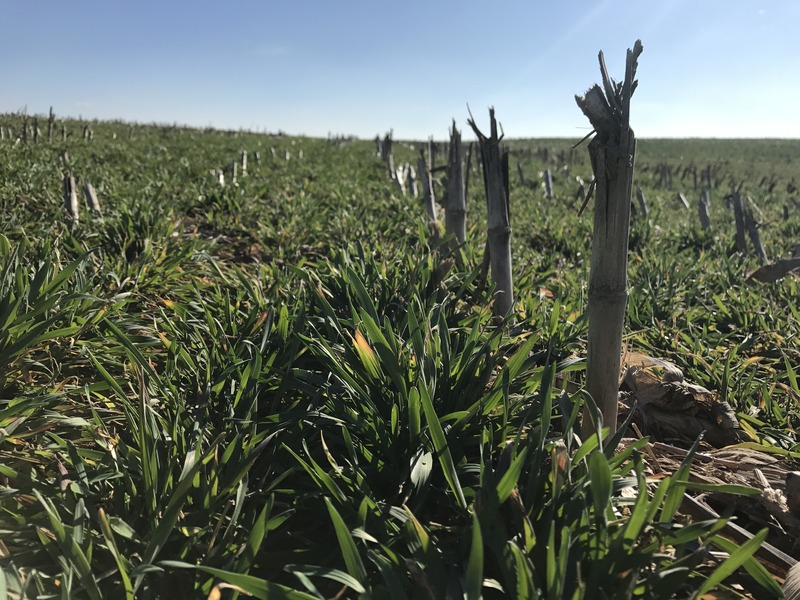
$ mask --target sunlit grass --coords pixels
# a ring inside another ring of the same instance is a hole
[[[775,583],[751,557],[754,547],[735,548],[718,536],[723,521],[688,524],[678,512],[690,464],[661,481],[646,477],[639,441],[620,449],[601,432],[580,444],[576,422],[586,398],[580,390],[585,349],[589,224],[577,216],[576,175],[589,179],[587,162],[557,163],[567,145],[521,153],[531,186],[511,182],[518,320],[512,331],[491,319],[490,288],[479,285],[483,201],[476,171],[471,176],[466,263],[449,269],[447,244],[429,242],[420,202],[397,195],[369,143],[335,144],[320,140],[96,124],[94,143],[69,139],[70,171],[96,186],[104,210],[69,234],[60,216],[61,145],[0,143],[0,322],[0,587],[14,597],[202,597],[246,592],[262,598],[389,597],[684,597],[713,585],[724,585],[738,564],[776,596]],[[712,231],[701,233],[693,211],[684,211],[646,169],[639,177],[651,205],[650,218],[633,223],[627,347],[676,362],[693,382],[715,390],[736,409],[761,443],[797,451],[798,353],[797,278],[757,286],[745,281],[756,260],[732,254],[733,226],[718,194],[712,200]],[[783,198],[775,191],[760,204],[766,215],[764,242],[776,256],[787,252],[800,219],[782,220]],[[222,189],[208,170],[226,167],[244,148],[249,154],[248,175]],[[554,169],[557,198],[547,201],[534,182],[545,166]],[[667,144],[661,160],[654,145],[642,162],[678,161]],[[711,566],[710,548],[729,550],[732,558]],[[398,157],[411,160],[415,152],[398,143]],[[693,160],[715,161],[709,150]]]

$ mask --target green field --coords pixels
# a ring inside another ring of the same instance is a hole
[[[510,140],[512,244],[517,301],[515,326],[497,325],[489,309],[492,287],[479,284],[486,220],[483,184],[472,160],[464,263],[446,271],[447,245],[432,241],[420,198],[400,195],[370,141],[329,140],[118,123],[92,123],[93,140],[83,140],[81,123],[66,120],[67,139],[0,143],[0,598],[211,598],[250,594],[263,598],[563,598],[688,597],[708,587],[777,598],[780,589],[746,547],[732,549],[713,522],[689,523],[679,510],[688,468],[660,480],[646,476],[641,440],[617,452],[617,439],[580,441],[572,434],[582,404],[592,207],[579,217],[578,180],[592,180],[586,147],[570,149],[575,140]],[[800,279],[794,274],[770,285],[747,281],[759,259],[735,252],[733,215],[723,197],[740,182],[757,207],[762,239],[770,260],[789,256],[800,241],[800,206],[792,199],[800,168],[798,140],[639,140],[634,182],[645,194],[650,214],[633,216],[630,245],[626,348],[678,364],[690,381],[714,391],[733,407],[754,442],[797,459]],[[96,188],[103,214],[91,216],[80,195],[80,222],[69,227],[63,206],[63,179],[66,172]],[[710,230],[700,230],[692,168],[714,170]],[[394,162],[415,161],[421,144],[395,141]],[[248,170],[234,183],[228,166],[247,150]],[[23,117],[0,114],[0,125],[19,130]],[[553,173],[554,198],[544,197],[543,170]],[[672,172],[671,188],[659,174],[665,164]],[[224,188],[210,172],[225,169]],[[730,562],[708,550],[731,551]]]

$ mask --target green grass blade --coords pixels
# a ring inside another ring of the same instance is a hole
[[[319,600],[316,596],[292,589],[286,586],[274,583],[260,578],[202,565],[193,565],[179,561],[166,561],[159,561],[159,565],[166,567],[195,569],[213,576],[231,585],[235,586],[245,593],[262,600]]]
[[[420,435],[421,430],[420,393],[415,386],[409,391],[408,398],[408,419],[409,441],[409,447],[413,449],[419,445]]]
[[[322,577],[339,583],[347,586],[357,593],[362,594],[366,593],[366,590],[362,584],[349,574],[337,569],[312,565],[298,565],[290,564],[285,566],[285,570],[308,577]]]
[[[515,595],[517,600],[526,600],[538,598],[538,593],[535,587],[530,567],[527,559],[521,548],[518,547],[513,541],[509,541],[506,545],[510,548],[514,558],[516,577],[516,584]]]
[[[668,534],[662,538],[661,544],[665,546],[672,546],[676,547],[701,538],[709,538],[716,533],[724,528],[728,522],[728,518],[719,518],[719,519],[704,521],[698,521],[682,527],[676,528],[673,533]]]
[[[95,357],[91,351],[86,351],[92,363],[102,378],[117,395],[122,400],[128,399],[127,398],[126,394],[118,383],[105,368]]]
[[[365,587],[367,587],[367,573],[360,555],[349,530],[330,500],[326,496],[325,501],[331,520],[333,523],[338,542],[347,568],[348,573],[358,581]]]
[[[749,496],[753,497],[762,495],[763,491],[757,488],[749,486],[737,484],[711,484],[699,482],[690,482],[684,484],[685,489],[690,490],[731,494],[745,496]]]
[[[555,539],[556,527],[556,522],[550,522],[549,527],[548,540],[546,550],[546,558],[545,562],[546,568],[545,572],[547,589],[547,596],[553,598],[560,597],[561,589],[557,586],[560,582]]]
[[[163,389],[160,378],[149,361],[144,356],[128,336],[123,333],[116,324],[108,320],[103,323],[105,328],[109,330],[114,338],[121,344],[128,354],[131,360],[149,376],[159,387]]]
[[[412,525],[413,531],[423,552],[427,552],[431,543],[431,539],[428,533],[416,517],[406,505],[403,505],[403,509]]]
[[[254,563],[261,546],[267,535],[267,526],[268,518],[273,506],[273,496],[270,496],[250,530],[244,552],[238,565],[238,570],[246,573]]]
[[[55,508],[49,499],[44,498],[38,490],[34,489],[33,492],[44,508],[61,550],[74,568],[85,592],[94,600],[101,600],[102,596],[96,579],[91,569],[90,563],[86,555],[81,549],[73,536],[68,535]]]
[[[728,558],[714,570],[708,578],[695,593],[695,598],[701,597],[721,583],[747,562],[766,539],[769,531],[766,527],[745,543],[737,547],[730,553]]]
[[[742,565],[758,584],[765,588],[777,598],[782,597],[783,591],[775,579],[759,561],[754,556],[747,559]],[[718,546],[723,550],[731,555],[738,551],[739,546],[733,542],[721,536],[716,536],[711,542]],[[768,530],[764,529],[761,533]]]
[[[691,447],[678,469],[672,476],[672,481],[663,506],[660,521],[662,523],[671,522],[682,503],[694,455],[699,447],[699,444],[703,436],[701,434]]]
[[[379,570],[389,593],[391,600],[408,600],[408,596],[405,591],[399,578],[392,569],[391,562],[388,558],[379,554],[372,550],[368,550],[368,557]]]
[[[466,509],[467,505],[445,435],[438,417],[433,406],[427,386],[423,384],[419,387],[421,404],[423,409],[436,453],[444,472],[445,477],[458,502],[460,507]]]
[[[518,481],[524,466],[529,447],[525,446],[511,462],[508,469],[501,478],[496,487],[499,503],[505,502],[512,492]]]
[[[211,443],[201,459],[196,461],[189,470],[184,473],[182,478],[171,494],[166,507],[143,553],[143,564],[151,564],[169,538],[179,518],[181,510],[185,503],[193,484],[194,475],[198,472],[200,468],[213,458],[217,446],[221,440],[221,436]],[[141,578],[137,583],[137,587],[141,582]]]
[[[629,545],[637,539],[647,522],[649,500],[646,479],[644,474],[640,455],[636,455],[635,463],[637,478],[637,498],[623,533],[623,539],[629,543]]]
[[[325,488],[339,503],[343,504],[347,502],[347,496],[324,469],[321,468],[314,460],[310,458],[310,454],[306,447],[306,452],[309,457],[310,465],[288,446],[284,445],[284,447],[297,461],[303,468],[317,483]]]
[[[375,305],[365,286],[361,279],[352,267],[348,267],[346,271],[348,284],[355,297],[359,307],[367,312],[377,324],[380,320]]]
[[[792,389],[796,395],[800,398],[800,386],[798,386],[798,380],[796,372],[794,368],[791,363],[790,359],[786,356],[784,356],[784,362],[786,369],[787,376],[789,380]]]
[[[484,552],[483,551],[483,542],[480,523],[477,514],[473,514],[471,547],[467,565],[467,570],[465,578],[465,592],[464,596],[466,600],[480,600],[482,597]]]
[[[103,536],[106,541],[107,546],[113,557],[117,566],[124,590],[126,600],[134,600],[134,590],[128,572],[128,568],[127,561],[120,554],[116,544],[111,526],[102,508],[98,509],[98,518]]]
[[[59,272],[50,282],[46,283],[40,288],[39,293],[40,296],[56,290],[60,288],[86,259],[91,252],[87,252],[70,263]]]
[[[595,513],[597,519],[605,519],[608,506],[609,508],[612,491],[612,473],[606,457],[602,452],[596,451],[591,454],[589,458],[589,473],[591,484],[591,492],[594,505]]]
[[[577,450],[573,459],[573,464],[577,464],[581,461],[593,451],[598,448],[598,435],[595,433],[585,440]],[[609,429],[604,427],[601,431],[601,438],[607,434]]]

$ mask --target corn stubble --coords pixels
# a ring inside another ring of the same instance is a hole
[[[742,585],[777,598],[775,579],[751,556],[765,532],[738,546],[720,536],[726,518],[687,522],[680,508],[692,485],[693,447],[673,472],[655,475],[645,461],[649,443],[600,430],[579,438],[584,398],[568,381],[583,382],[586,329],[581,293],[587,226],[564,209],[564,165],[589,181],[588,165],[550,160],[554,198],[547,201],[535,186],[510,186],[515,199],[516,327],[498,326],[489,294],[479,284],[483,226],[467,226],[462,263],[450,257],[444,240],[432,241],[421,201],[400,193],[371,142],[93,122],[93,140],[82,140],[83,123],[64,121],[65,140],[18,141],[23,118],[3,114],[3,130],[16,132],[0,141],[0,487],[0,590],[17,597],[137,598],[245,596],[264,598],[514,598],[683,597]],[[632,225],[630,341],[652,356],[672,355],[693,382],[720,393],[764,446],[796,457],[790,429],[797,418],[796,336],[798,284],[791,274],[777,284],[743,284],[744,260],[657,201],[657,181],[650,171],[640,182],[665,229],[657,235],[645,220]],[[97,186],[103,217],[82,219],[71,229],[64,222],[63,167],[53,158],[68,149],[72,176]],[[254,157],[236,180],[221,187],[218,174],[244,155]],[[415,160],[418,150],[397,139],[392,146],[398,164]],[[467,214],[482,219],[483,190],[470,187]],[[797,228],[792,216],[784,229],[762,231],[767,248]],[[751,487],[727,485],[727,493],[754,494]],[[721,201],[710,214],[723,229]]]
[[[638,39],[632,50],[628,50],[624,80],[618,84],[608,76],[602,51],[599,56],[603,87],[595,85],[582,96],[576,96],[576,101],[594,128],[595,136],[589,144],[589,149],[595,184],[595,204],[588,306],[589,328],[587,354],[587,390],[601,411],[603,425],[615,432],[617,425],[617,409],[621,351],[627,299],[627,275],[631,196],[636,144],[636,140],[630,125],[630,109],[631,97],[638,83],[635,79],[639,56],[644,48]],[[589,435],[594,428],[588,414],[584,418],[584,434]]]

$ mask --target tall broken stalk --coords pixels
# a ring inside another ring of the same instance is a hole
[[[590,272],[588,315],[589,319],[587,371],[586,387],[601,412],[603,425],[616,430],[621,348],[627,298],[627,258],[630,218],[630,212],[636,140],[630,125],[630,99],[638,83],[635,79],[638,58],[644,48],[638,39],[632,48],[627,51],[625,78],[621,84],[609,78],[602,51],[599,56],[603,87],[595,85],[582,96],[576,96],[577,104],[589,120],[597,134],[588,146],[596,184],[593,239]],[[585,412],[582,431],[586,437],[593,432],[590,420]]]
[[[51,106],[49,111],[48,124],[48,141],[52,143],[54,129],[55,125],[55,115]]]
[[[768,256],[762,244],[758,227],[760,227],[753,215],[753,200],[748,196],[747,199],[747,204],[744,208],[744,221],[747,228],[748,234],[760,261],[761,264],[763,265],[769,262]]]
[[[98,215],[102,212],[100,206],[95,189],[89,181],[85,181],[83,187],[84,193],[86,200],[88,206],[93,215]]]
[[[466,237],[466,206],[465,189],[462,162],[462,152],[461,133],[456,127],[454,119],[450,135],[450,141],[447,168],[447,201],[445,209],[445,229],[447,234],[453,234],[458,244],[463,244]]]
[[[709,209],[710,203],[708,190],[705,190],[701,196],[699,201],[698,210],[699,218],[702,230],[707,231],[710,227],[710,222]]]
[[[510,243],[511,235],[509,202],[508,161],[508,152],[500,149],[501,135],[498,139],[497,125],[494,114],[494,109],[490,107],[490,136],[486,137],[479,129],[471,117],[468,122],[477,136],[482,162],[487,203],[487,250],[492,278],[495,284],[495,296],[493,306],[493,312],[496,317],[504,318],[510,314],[514,304],[512,266]]]
[[[747,249],[746,240],[744,208],[741,192],[744,182],[742,182],[738,187],[734,187],[730,198],[734,213],[736,228],[735,244],[737,251],[746,254]]]
[[[72,174],[68,173],[64,175],[63,186],[64,190],[63,197],[63,203],[66,214],[69,230],[71,231],[79,224],[79,208],[76,187],[74,178]]]
[[[424,151],[421,149],[418,161],[418,168],[419,178],[422,183],[423,196],[423,200],[428,218],[429,228],[433,237],[438,239],[439,230],[437,212],[432,183],[432,177],[425,158]]]

